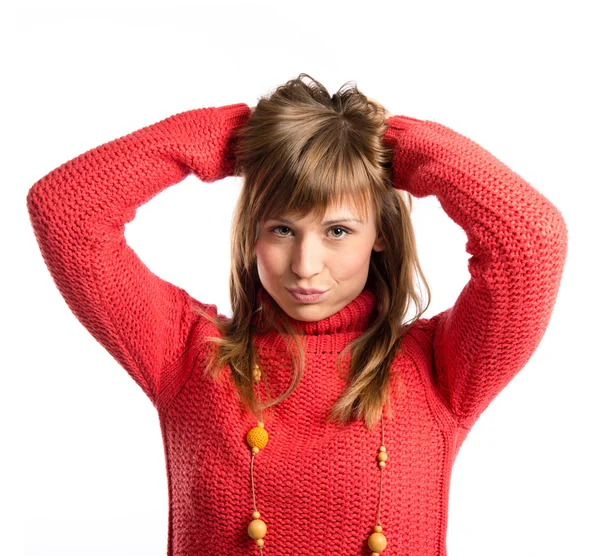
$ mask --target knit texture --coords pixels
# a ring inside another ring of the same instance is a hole
[[[217,315],[217,306],[200,303],[185,291],[153,274],[125,242],[124,226],[134,218],[138,207],[191,173],[207,183],[232,175],[231,132],[249,118],[250,108],[243,103],[183,112],[92,149],[60,166],[34,184],[26,195],[29,215],[43,258],[57,287],[75,316],[141,387],[157,409],[163,437],[169,493],[168,556],[191,556],[215,551],[233,556],[260,553],[247,531],[253,509],[250,473],[250,450],[244,437],[257,421],[244,412],[230,378],[213,383],[204,374],[208,345],[203,338],[219,334],[212,324],[191,310],[198,305]],[[428,319],[420,318],[404,339],[404,349],[393,363],[392,388],[393,416],[385,419],[385,443],[389,458],[384,470],[381,521],[389,545],[382,554],[390,556],[446,556],[448,496],[452,466],[462,442],[482,412],[529,360],[542,339],[553,311],[567,253],[567,229],[561,213],[537,190],[478,144],[439,123],[392,115],[383,140],[395,148],[392,168],[393,184],[419,198],[434,194],[449,217],[466,231],[470,278],[453,306]],[[380,473],[376,458],[382,435],[379,426],[370,431],[359,421],[344,427],[325,422],[326,414],[347,386],[335,370],[335,356],[367,327],[377,307],[374,293],[367,289],[337,313],[320,321],[301,324],[306,334],[306,369],[299,387],[264,421],[270,443],[255,458],[256,503],[267,528],[264,556],[321,554],[370,555],[367,540],[377,519]],[[290,385],[291,369],[282,338],[272,331],[254,337],[272,397],[281,394]]]

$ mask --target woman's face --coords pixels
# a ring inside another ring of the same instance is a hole
[[[316,221],[311,213],[303,219],[282,218],[261,222],[259,236],[255,246],[256,250],[258,275],[264,288],[288,315],[298,320],[310,322],[323,319],[339,311],[360,294],[366,284],[372,250],[383,251],[383,241],[377,237],[372,206],[370,206],[368,221],[356,222],[360,217],[353,212],[345,201],[342,205],[330,208],[322,222]],[[299,301],[289,292],[288,288],[316,289],[326,291],[317,300],[308,302]]]

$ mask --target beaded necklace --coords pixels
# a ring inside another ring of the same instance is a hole
[[[248,535],[255,540],[262,556],[264,547],[264,540],[267,530],[267,524],[261,519],[261,515],[257,508],[254,484],[254,457],[267,446],[268,440],[268,434],[264,426],[261,406],[260,413],[260,419],[255,427],[251,428],[246,435],[246,441],[251,449],[251,457],[250,466],[253,502],[254,510],[252,514],[252,520],[248,526]],[[377,523],[368,539],[368,545],[371,551],[371,556],[377,556],[387,547],[387,540],[382,531],[382,527],[380,518],[382,491],[383,470],[385,467],[388,456],[384,443],[384,436],[383,415],[382,415],[381,438],[381,445],[376,459],[380,470],[380,484]],[[262,374],[259,366],[255,364],[253,368],[253,380],[255,384],[260,382]],[[257,388],[257,396],[260,403],[260,390]]]

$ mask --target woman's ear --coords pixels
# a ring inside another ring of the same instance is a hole
[[[373,246],[373,250],[379,252],[383,250],[384,250],[385,244],[382,236],[378,235],[376,240]]]

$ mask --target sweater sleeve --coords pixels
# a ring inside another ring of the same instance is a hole
[[[466,250],[471,256],[468,261],[469,279],[453,306],[425,321],[433,352],[433,383],[461,427],[470,428],[490,403],[525,365],[541,341],[549,322],[555,303],[567,254],[567,230],[564,218],[554,205],[520,176],[475,142],[439,123],[401,116],[390,116],[383,140],[394,148],[392,163],[392,184],[416,197],[435,195],[448,216],[465,230],[467,237]]]
[[[93,336],[120,364],[140,386],[155,405],[164,385],[161,381],[165,372],[186,352],[190,332],[198,316],[191,309],[193,303],[208,308],[194,299],[184,290],[153,274],[127,244],[125,238],[125,224],[133,220],[137,209],[167,187],[179,182],[191,173],[206,182],[213,182],[233,174],[235,168],[232,131],[245,122],[251,111],[247,105],[240,103],[218,107],[201,108],[177,114],[92,149],[63,164],[33,184],[27,195],[27,205],[32,226],[44,260],[58,289],[75,316]]]

